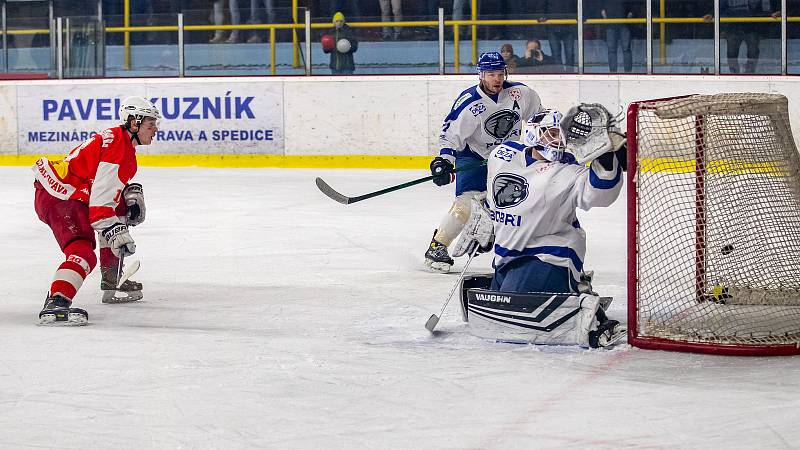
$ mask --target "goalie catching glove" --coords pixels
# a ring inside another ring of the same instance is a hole
[[[146,210],[144,200],[142,184],[137,183],[131,183],[124,188],[122,193],[126,206],[127,226],[135,226],[140,224],[145,221]]]
[[[492,249],[494,242],[494,224],[492,220],[490,211],[486,207],[483,200],[472,198],[471,203],[470,217],[465,224],[459,237],[454,247],[453,254],[455,257],[473,253],[477,249],[479,253],[487,252]]]
[[[132,238],[129,233],[127,226],[121,223],[117,223],[105,229],[101,232],[101,236],[107,241],[114,255],[118,257],[126,256],[134,254],[136,250],[136,246]]]
[[[618,151],[625,145],[626,137],[615,126],[616,121],[602,104],[583,103],[571,108],[564,116],[560,124],[567,142],[566,146],[568,151],[574,155],[578,163],[583,164],[592,161],[605,153]]]

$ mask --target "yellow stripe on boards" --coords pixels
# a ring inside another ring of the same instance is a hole
[[[769,174],[781,176],[786,174],[786,167],[769,161],[759,162],[755,162],[739,160],[714,160],[707,162],[705,170],[710,174],[738,175],[757,174]],[[693,173],[697,171],[696,161],[692,159],[670,158],[647,158],[640,161],[639,167],[639,171],[645,173]]]
[[[273,155],[250,155],[190,154],[155,155],[137,154],[138,165],[144,167],[197,167],[220,168],[356,168],[383,169],[428,169],[432,156],[382,156],[360,155],[301,155],[295,156]],[[0,166],[32,166],[41,155],[0,155]],[[64,155],[44,155],[53,160],[62,159]]]

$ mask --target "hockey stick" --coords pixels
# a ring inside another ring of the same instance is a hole
[[[117,270],[117,274],[116,278],[118,282],[117,285],[117,289],[121,284],[119,281],[123,275],[123,270],[124,260],[125,254],[124,253],[119,257]]]
[[[442,307],[439,315],[432,314],[425,324],[425,328],[433,334],[434,330],[445,310],[454,293],[460,285],[464,277],[466,271],[476,253],[477,255],[478,247],[477,245],[470,254],[468,260],[463,268],[457,281],[451,290]]]
[[[426,182],[431,180],[435,177],[433,175],[403,183],[399,185],[393,186],[377,191],[358,196],[350,197],[344,195],[338,192],[328,185],[325,181],[318,177],[315,180],[316,184],[320,191],[330,198],[337,202],[345,205],[371,198]],[[477,164],[470,165],[454,169],[452,173],[461,172],[478,168],[486,165],[486,159]]]
[[[132,263],[128,270],[123,272],[125,253],[123,253],[119,258],[117,273],[117,284],[116,288],[119,289],[121,285],[131,277],[139,270],[140,266],[140,261],[137,260]],[[125,217],[124,223],[127,225],[127,217]]]
[[[119,289],[123,283],[132,277],[139,269],[141,264],[139,260],[135,260],[125,272],[120,276],[118,276],[118,280],[117,289]]]

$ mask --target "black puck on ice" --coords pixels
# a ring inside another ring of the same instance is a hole
[[[730,254],[733,250],[734,249],[733,245],[729,244],[727,245],[726,245],[721,249],[721,253],[724,255],[726,255]]]

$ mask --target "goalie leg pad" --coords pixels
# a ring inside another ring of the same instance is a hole
[[[464,226],[458,239],[453,247],[453,256],[457,257],[466,254],[471,254],[476,247],[480,247],[480,251],[487,251],[491,250],[494,242],[494,222],[489,211],[483,204],[483,200],[476,198],[471,198],[470,215]]]
[[[468,322],[468,302],[467,291],[472,288],[485,289],[489,289],[491,285],[493,277],[493,274],[489,273],[490,274],[478,274],[465,276],[462,280],[460,288],[460,302],[462,318],[463,322]]]
[[[599,307],[599,297],[587,294],[549,293],[510,293],[493,291],[482,289],[468,289],[467,294],[470,333],[479,337],[507,342],[558,345],[577,345],[588,348],[590,332],[596,330],[598,325],[596,314]]]

